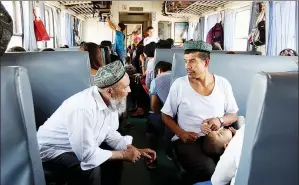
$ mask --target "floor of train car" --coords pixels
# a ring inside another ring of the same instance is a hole
[[[146,185],[176,185],[178,181],[175,168],[173,162],[167,158],[163,149],[163,145],[161,143],[157,152],[158,162],[158,167],[154,170],[148,170],[144,165],[143,161],[141,160],[136,163],[129,163],[125,162],[121,185],[141,185],[139,184]],[[139,148],[146,148],[145,126],[146,118],[129,118],[129,122],[133,124],[134,128],[124,129],[124,134],[133,136],[133,145]]]

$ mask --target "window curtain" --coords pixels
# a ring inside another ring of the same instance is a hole
[[[266,32],[268,36],[268,41],[266,47],[266,51],[267,55],[273,56],[277,56],[282,50],[288,48],[295,49],[296,45],[295,37],[296,26],[295,26],[298,22],[296,24],[295,11],[296,7],[295,5],[296,1],[269,1],[268,3],[267,10],[268,16],[267,20],[268,24],[266,24]]]
[[[55,35],[54,33],[55,39],[54,37],[55,43],[54,41],[55,45],[55,48],[57,48],[61,46],[62,46],[61,33],[61,28],[60,15],[60,11],[56,8],[53,7],[52,9],[54,21],[54,25]]]
[[[257,4],[258,6],[257,2],[252,2],[251,7],[250,17],[249,30],[248,35],[249,35],[255,26],[256,21],[258,14],[258,8]],[[247,44],[247,51],[251,51],[253,49],[249,42]]]
[[[205,17],[201,17],[200,20],[200,40],[204,41],[205,39],[205,23],[206,25],[205,21]]]
[[[209,31],[214,25],[215,27],[215,24],[220,22],[221,20],[221,14],[220,12],[218,13],[207,17],[207,18],[205,26],[204,37],[205,42],[206,40],[206,38]]]
[[[43,1],[39,1],[38,5],[39,9],[39,13],[40,17],[39,17],[42,21],[45,26],[46,26],[47,22],[46,24],[45,15],[45,3]],[[40,45],[38,45],[43,47],[41,48],[45,48],[45,43],[47,42],[43,41],[37,41],[40,42]],[[50,34],[49,32],[48,34]]]
[[[298,28],[299,14],[298,10],[299,12],[299,1],[296,1],[296,10],[294,11],[296,11],[295,15],[296,13],[295,20],[295,26],[296,26],[295,30],[296,30],[295,32],[296,36],[295,34],[296,40],[295,38],[296,44],[296,51],[298,54],[299,50],[299,42],[298,44],[299,35],[298,30],[299,32]]]
[[[228,50],[227,51],[233,50],[234,35],[235,25],[235,10],[233,9],[227,9],[229,10],[225,10],[224,15],[224,50]]]
[[[34,27],[33,23],[34,19],[33,13],[34,3],[33,1],[21,1],[23,8],[23,16],[24,38],[24,49],[28,51],[34,51],[37,47],[36,39],[34,31]]]
[[[74,46],[72,45],[73,41],[73,25],[72,16],[70,14],[66,13],[65,12],[63,17],[64,19],[64,24],[63,22],[64,26],[64,33],[63,35],[65,39],[63,43],[63,45]]]
[[[188,40],[195,40],[195,37],[198,37],[195,35],[199,35],[198,24],[200,23],[193,21],[195,22],[189,22],[188,32],[187,39]]]

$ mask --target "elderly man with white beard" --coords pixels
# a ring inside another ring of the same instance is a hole
[[[131,136],[123,136],[117,131],[119,124],[118,118],[120,114],[124,112],[126,108],[126,97],[131,90],[129,86],[130,82],[129,77],[125,72],[125,69],[120,61],[115,61],[99,69],[94,79],[94,86],[84,90],[67,99],[39,129],[37,135],[40,153],[44,169],[58,175],[72,185],[93,185],[97,184],[108,185],[118,185],[121,179],[122,165],[122,161],[136,162],[142,157],[146,157],[150,161],[155,160],[156,156],[155,152],[149,149],[139,149],[133,146]]]

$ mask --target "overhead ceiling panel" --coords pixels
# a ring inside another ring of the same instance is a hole
[[[193,15],[201,15],[203,14],[214,10],[214,12],[217,8],[221,8],[233,2],[231,1],[166,1],[164,5],[166,10],[164,14],[175,17],[189,17]]]
[[[60,5],[64,6],[67,9],[71,10],[77,14],[82,16],[85,18],[99,17],[99,14],[102,13],[109,13],[110,11],[110,9],[111,1],[59,1]]]

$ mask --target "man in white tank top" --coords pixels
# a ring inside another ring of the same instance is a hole
[[[228,126],[237,121],[238,106],[234,97],[231,85],[228,80],[220,76],[210,73],[208,69],[210,62],[210,51],[213,49],[211,45],[201,41],[186,41],[184,45],[185,52],[184,56],[187,75],[179,78],[172,84],[168,97],[161,111],[163,120],[166,125],[175,135],[172,139],[178,160],[187,173],[186,184],[193,184],[197,182],[209,181],[215,169],[217,161],[209,157],[203,152],[202,147],[204,136],[212,131],[215,131],[224,126]],[[173,119],[177,116],[177,120]]]

